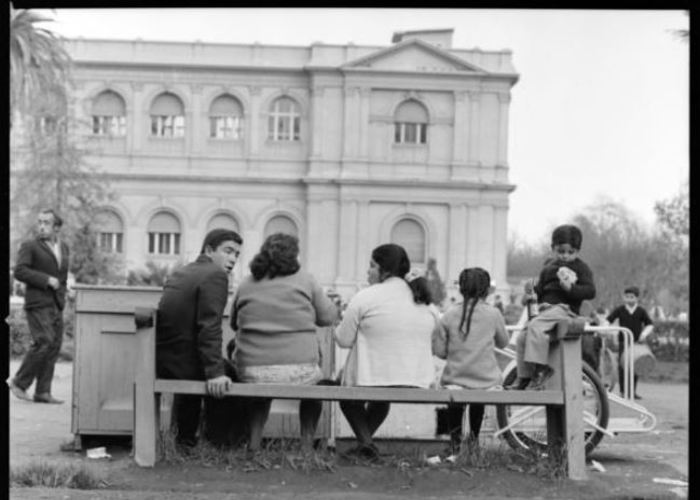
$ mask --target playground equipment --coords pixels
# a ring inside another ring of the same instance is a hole
[[[655,428],[657,421],[655,416],[643,406],[634,400],[632,382],[634,375],[634,341],[632,333],[629,329],[617,326],[586,326],[585,333],[600,337],[603,341],[601,360],[609,362],[615,359],[615,355],[607,345],[611,341],[615,342],[619,331],[623,336],[625,361],[623,365],[625,378],[621,397],[611,391],[614,389],[614,380],[617,370],[613,369],[613,379],[606,381],[587,363],[583,362],[582,378],[585,431],[585,447],[587,456],[600,442],[604,436],[614,437],[620,433],[649,432]],[[496,415],[498,429],[494,432],[494,436],[502,436],[514,448],[545,450],[547,445],[546,420],[544,407],[502,405],[497,408]],[[515,349],[515,342],[524,329],[524,320],[518,325],[507,328],[512,334],[510,343],[506,348],[497,350],[500,355],[510,360],[504,368],[504,385],[513,382],[516,376]]]

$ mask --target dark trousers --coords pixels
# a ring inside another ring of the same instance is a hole
[[[465,410],[467,405],[463,404],[449,404],[447,411],[447,423],[451,440],[451,445],[455,451],[459,449],[462,438],[462,423]],[[485,405],[473,403],[469,405],[469,411],[470,439],[477,439],[479,435],[483,419],[485,409]]]
[[[202,396],[197,395],[175,394],[173,398],[172,418],[176,428],[176,440],[178,444],[183,444],[189,446],[194,446],[197,442],[197,434],[200,422],[200,417],[202,409]]]
[[[198,440],[198,431],[202,423],[203,437],[209,442],[218,446],[239,446],[247,436],[247,403],[245,398],[233,397],[226,397],[219,399],[207,396],[176,394],[173,399],[173,421],[177,427],[176,443],[194,447]]]
[[[63,335],[63,317],[62,312],[57,306],[25,310],[32,341],[30,347],[23,360],[14,378],[14,383],[23,390],[28,389],[36,378],[35,394],[50,394],[55,365],[60,352]]]

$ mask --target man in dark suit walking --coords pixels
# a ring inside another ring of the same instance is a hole
[[[31,345],[14,377],[7,380],[11,391],[18,398],[39,403],[60,404],[64,402],[53,397],[51,393],[51,385],[54,373],[54,367],[59,355],[63,336],[63,317],[69,261],[69,247],[57,237],[63,222],[61,217],[51,208],[38,213],[37,230],[37,237],[22,244],[19,251],[14,272],[15,278],[26,285],[24,309],[32,339]],[[33,397],[29,396],[26,391],[36,378],[36,383]]]
[[[224,229],[214,229],[205,236],[201,251],[196,261],[175,272],[166,282],[158,307],[156,326],[156,369],[158,378],[205,380],[208,394],[217,398],[222,397],[232,381],[225,373],[225,365],[222,349],[223,330],[222,319],[228,296],[228,276],[239,257],[242,238],[236,232]],[[176,443],[189,447],[196,445],[202,402],[202,397],[197,395],[178,395],[173,400],[173,417],[177,427]]]

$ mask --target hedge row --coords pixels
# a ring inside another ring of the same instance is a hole
[[[15,358],[22,357],[27,351],[31,344],[31,338],[24,310],[19,308],[11,310],[7,320],[10,336],[9,349],[11,358]],[[72,361],[74,353],[74,343],[73,339],[74,323],[74,315],[72,307],[68,307],[64,317],[64,334],[59,359],[68,361]]]

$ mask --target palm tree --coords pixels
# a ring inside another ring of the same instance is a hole
[[[11,114],[16,111],[23,112],[28,110],[37,98],[58,91],[65,95],[67,91],[66,86],[69,80],[71,59],[56,35],[48,29],[36,26],[40,23],[53,20],[26,10],[15,10],[11,5],[10,38]]]

